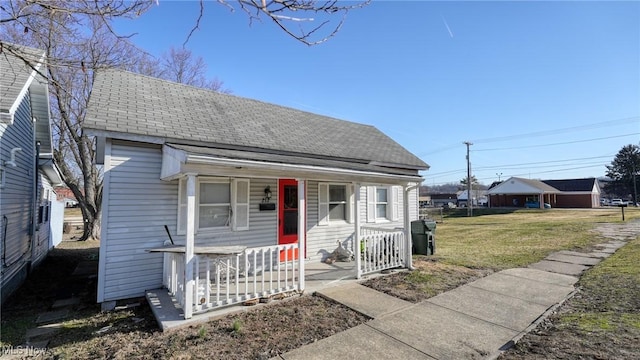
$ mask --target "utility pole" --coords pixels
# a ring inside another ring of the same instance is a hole
[[[498,182],[500,182],[501,177],[503,173],[496,173],[496,174],[498,177]]]
[[[471,193],[472,187],[471,176],[470,153],[470,145],[474,145],[470,142],[466,140],[464,143],[467,148],[466,161],[467,159],[467,214],[470,218],[473,214],[473,201]]]
[[[633,206],[637,206],[638,200],[638,196],[636,184],[636,178],[637,172],[634,165],[633,174],[633,185],[634,195],[633,199],[634,203]]]

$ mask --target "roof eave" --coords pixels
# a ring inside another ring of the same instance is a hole
[[[227,175],[240,174],[252,174],[277,177],[284,172],[295,178],[330,179],[342,178],[346,181],[369,182],[373,183],[398,184],[421,183],[424,179],[418,175],[414,176],[389,174],[331,167],[324,167],[309,165],[275,163],[242,159],[232,159],[206,155],[191,154],[182,150],[174,149],[168,146],[163,146],[163,161],[161,175],[161,180],[172,180],[183,176],[188,173],[199,172],[193,170],[199,166],[208,166],[223,167],[227,169]]]

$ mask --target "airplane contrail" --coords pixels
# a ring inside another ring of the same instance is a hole
[[[441,13],[441,17],[444,24],[451,38],[454,38],[454,36],[446,20],[442,14]]]

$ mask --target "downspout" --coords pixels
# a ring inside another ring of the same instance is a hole
[[[414,186],[405,185],[403,193],[404,213],[404,228],[406,241],[405,252],[405,263],[406,267],[410,270],[414,270],[412,262],[412,248],[411,225],[411,221],[409,217],[409,192],[419,187],[420,183],[416,183]]]
[[[31,192],[32,196],[32,218],[31,237],[29,245],[30,249],[29,248],[30,256],[28,263],[29,269],[34,257],[33,251],[35,250],[34,244],[36,240],[36,234],[38,223],[38,196],[37,192],[38,188],[38,180],[39,176],[38,169],[39,157],[41,145],[40,141],[36,141],[35,146],[34,173]]]

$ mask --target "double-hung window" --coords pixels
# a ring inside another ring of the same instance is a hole
[[[387,215],[388,197],[388,188],[380,187],[376,187],[375,192],[375,219],[387,219]]]
[[[347,215],[347,194],[346,185],[329,185],[329,220],[347,220],[346,213]]]
[[[367,222],[371,223],[375,222],[394,221],[399,220],[400,214],[400,202],[402,198],[402,188],[399,186],[368,186],[366,191],[367,201]]]
[[[195,204],[195,216],[194,220],[196,232],[212,230],[231,230],[235,231],[248,230],[249,222],[249,179],[223,179],[199,178],[196,183]],[[185,234],[187,221],[187,204],[186,179],[180,179],[179,184],[178,233]]]
[[[351,222],[351,208],[350,204],[351,200],[351,196],[350,185],[341,184],[318,183],[318,201],[319,225],[327,225],[333,222]]]
[[[197,229],[217,229],[229,227],[231,215],[231,186],[230,182],[212,182],[204,181],[199,183],[197,194],[199,199],[198,204]]]

